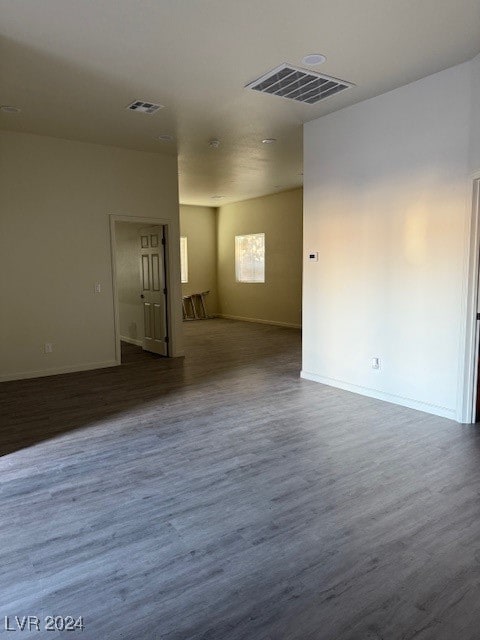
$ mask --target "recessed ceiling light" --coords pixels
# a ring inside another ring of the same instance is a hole
[[[303,63],[309,65],[317,65],[322,64],[326,61],[326,57],[324,55],[320,54],[310,54],[305,56],[302,60]]]
[[[267,139],[263,139],[262,142],[264,144],[272,144],[276,142],[276,139],[274,138],[265,138]]]
[[[220,140],[216,139],[213,139],[209,141],[209,147],[214,148],[218,148],[220,145]]]
[[[14,114],[15,113],[20,113],[21,111],[21,109],[19,107],[7,105],[2,105],[0,108],[2,112]]]
[[[158,136],[158,140],[165,142],[171,142],[175,139],[174,138],[172,135],[168,134],[163,134]]]

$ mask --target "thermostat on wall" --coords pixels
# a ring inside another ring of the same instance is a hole
[[[312,262],[318,262],[318,251],[313,251],[315,252],[309,252],[308,255],[308,260]]]

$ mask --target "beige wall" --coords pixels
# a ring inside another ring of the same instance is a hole
[[[216,213],[215,208],[185,205],[180,205],[180,234],[187,237],[188,255],[188,283],[182,285],[183,295],[205,291],[211,291],[206,299],[208,314],[214,314],[218,312],[217,283],[217,246]]]
[[[219,313],[223,316],[267,321],[281,324],[301,326],[302,248],[302,189],[298,189],[219,207],[217,215]],[[236,283],[235,276],[234,244],[236,235],[251,234],[265,232],[266,259],[265,274],[266,283]]]
[[[171,269],[179,283],[177,163],[174,157],[19,133],[0,132],[0,294],[2,303],[0,313],[0,379],[35,376],[56,372],[107,366],[115,363],[114,322],[109,214],[165,219],[171,224]],[[181,350],[180,286],[172,291],[176,316],[172,333],[177,355]],[[44,342],[53,342],[53,353],[44,354]],[[95,295],[94,285],[101,282],[102,292]]]

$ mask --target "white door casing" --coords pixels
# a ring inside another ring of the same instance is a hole
[[[467,424],[475,422],[478,361],[479,326],[477,319],[477,314],[480,310],[480,280],[479,276],[480,254],[480,171],[472,174],[473,184],[473,199],[470,218],[465,230],[465,240],[467,249],[468,261],[466,272],[466,283],[463,309],[465,317],[461,332],[460,341],[461,347],[460,351],[458,396],[457,413],[456,418],[458,422]]]

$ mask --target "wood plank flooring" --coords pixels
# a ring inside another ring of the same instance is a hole
[[[84,616],[84,632],[58,632],[56,636],[100,640],[478,640],[480,633],[480,439],[478,429],[299,379],[301,335],[294,330],[222,320],[186,323],[187,358],[174,361],[151,357],[126,344],[123,367],[0,384],[1,429],[0,488],[0,635],[13,636],[4,629],[4,616]],[[51,632],[23,631],[18,637],[53,637]]]

